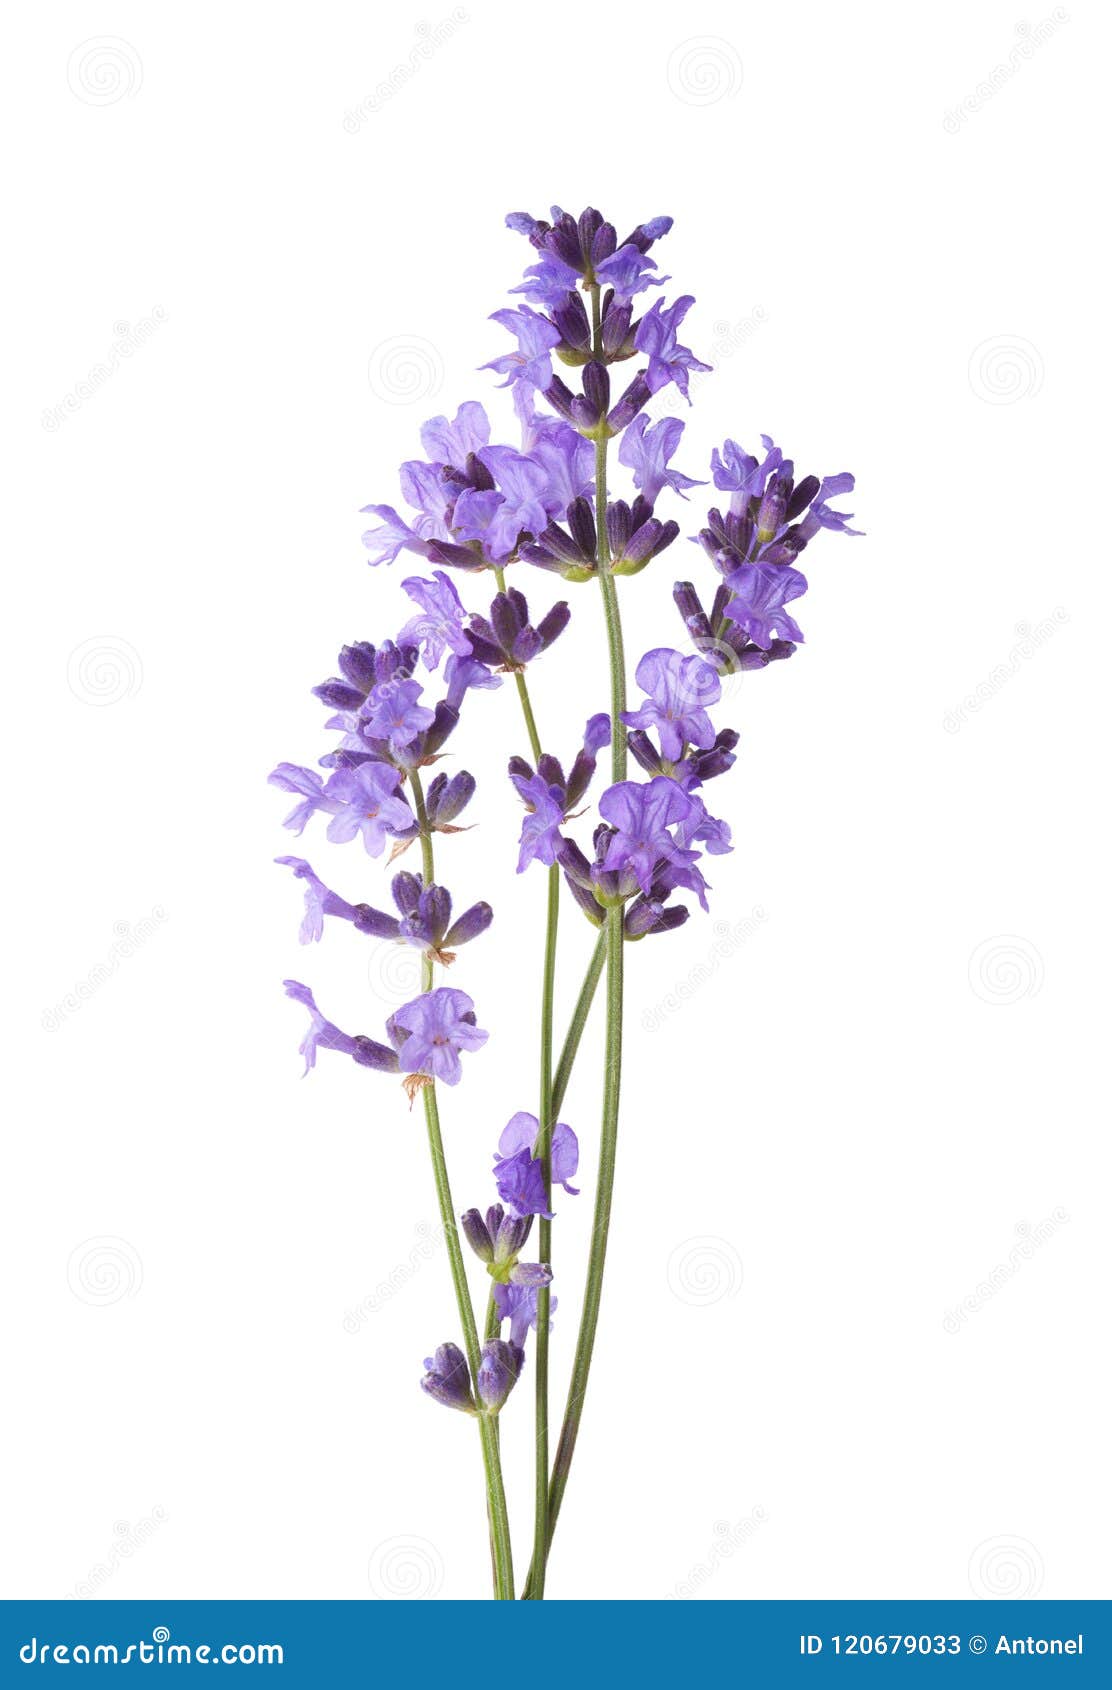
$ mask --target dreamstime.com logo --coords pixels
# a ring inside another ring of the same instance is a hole
[[[19,1649],[20,1663],[28,1665],[79,1664],[107,1665],[152,1664],[217,1664],[284,1665],[283,1646],[276,1643],[183,1644],[170,1642],[170,1630],[164,1626],[155,1626],[151,1634],[151,1641],[142,1640],[125,1644],[107,1643],[54,1643],[33,1637]]]

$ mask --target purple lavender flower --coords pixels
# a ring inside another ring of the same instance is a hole
[[[526,306],[500,310],[492,314],[492,319],[510,332],[517,341],[517,351],[501,356],[480,367],[505,375],[504,387],[521,382],[535,389],[544,389],[552,379],[551,350],[561,342],[561,332],[548,318]]]
[[[583,744],[567,776],[556,758],[542,752],[537,771],[521,757],[511,758],[509,766],[510,779],[526,808],[519,844],[518,873],[522,872],[534,859],[549,867],[556,861],[560,845],[560,829],[585,796],[595,771],[598,751],[610,743],[610,720],[606,714],[596,714],[586,724]]]
[[[654,504],[661,490],[667,486],[686,499],[686,489],[703,483],[667,467],[678,446],[685,425],[679,417],[665,417],[652,426],[643,412],[634,417],[623,434],[618,455],[621,463],[631,469],[634,483],[650,506]]]
[[[678,848],[670,829],[689,815],[692,801],[676,782],[666,777],[657,777],[645,784],[625,780],[608,788],[599,800],[599,812],[614,831],[606,847],[603,866],[612,873],[631,875],[643,893],[648,894],[662,862],[680,867],[695,856]]]
[[[591,443],[566,423],[556,418],[548,418],[527,453],[544,471],[546,480],[541,499],[548,517],[563,518],[571,502],[594,492],[594,453]]]
[[[398,1063],[403,1072],[430,1077],[449,1085],[458,1084],[462,1074],[459,1052],[477,1050],[487,1041],[488,1033],[477,1027],[473,1001],[467,994],[454,988],[440,987],[424,994],[396,1011],[387,1026],[392,1035],[398,1037]]]
[[[367,738],[384,741],[396,756],[403,757],[416,739],[434,723],[434,711],[417,703],[424,689],[414,680],[393,680],[373,689],[363,708],[362,717]]]
[[[630,727],[658,731],[662,756],[671,761],[679,760],[687,743],[703,750],[714,744],[715,732],[705,708],[719,700],[721,689],[717,673],[698,656],[686,656],[669,648],[658,648],[644,654],[636,670],[636,682],[648,696],[640,709],[623,713],[622,720]]]
[[[828,500],[854,490],[855,478],[851,473],[843,472],[822,480],[809,510],[800,525],[802,534],[809,539],[822,528],[858,537],[864,532],[851,529],[848,525],[853,513],[842,513],[830,509]]]
[[[479,457],[497,483],[497,490],[464,489],[457,500],[453,520],[459,539],[481,543],[486,556],[496,562],[504,561],[512,555],[523,531],[539,532],[549,520],[543,499],[548,485],[545,469],[533,459],[506,445],[483,448]]]
[[[453,1342],[439,1345],[433,1357],[424,1359],[426,1372],[420,1387],[436,1401],[445,1406],[472,1414],[477,1411],[472,1393],[470,1372],[463,1352]]]
[[[732,492],[731,509],[738,513],[747,509],[751,498],[762,498],[767,480],[779,469],[784,455],[769,436],[761,435],[762,443],[765,449],[765,458],[761,461],[747,453],[734,441],[727,438],[720,453],[716,448],[712,453],[711,464],[714,485],[721,490]]]
[[[500,1321],[510,1320],[510,1342],[523,1349],[529,1329],[537,1330],[537,1297],[540,1287],[520,1284],[495,1282],[491,1289]],[[549,1302],[550,1329],[557,1307],[557,1298],[550,1295]]]
[[[438,569],[431,579],[411,577],[402,582],[403,588],[423,613],[409,621],[398,636],[399,646],[419,646],[427,670],[437,670],[446,650],[458,657],[467,658],[472,655],[471,644],[464,630],[465,611],[451,578]]]
[[[278,864],[291,867],[295,875],[305,882],[305,914],[298,936],[302,944],[319,941],[322,936],[325,916],[330,915],[352,922],[361,932],[378,937],[400,938],[399,920],[364,904],[352,906],[325,886],[316,875],[306,860],[291,856],[283,856],[275,859]]]
[[[421,441],[427,456],[432,462],[448,464],[462,470],[466,468],[469,457],[477,453],[489,443],[490,427],[484,407],[476,401],[466,401],[458,407],[455,419],[450,422],[444,415],[432,418],[422,426],[420,433]]]
[[[352,768],[337,768],[330,776],[324,788],[324,797],[333,810],[326,834],[333,842],[346,843],[360,834],[368,855],[381,856],[388,836],[401,837],[412,832],[416,824],[409,806],[400,795],[400,782],[397,770],[387,765],[371,761]]]
[[[807,579],[798,571],[789,567],[745,563],[726,577],[731,594],[726,607],[728,617],[761,648],[767,651],[775,638],[800,643],[804,637],[797,623],[784,607],[807,590]]]
[[[283,982],[287,995],[305,1006],[310,1012],[311,1019],[310,1026],[299,1048],[305,1059],[305,1075],[315,1066],[317,1048],[323,1047],[351,1057],[359,1064],[386,1072],[399,1072],[399,1062],[395,1051],[362,1035],[352,1036],[343,1033],[323,1016],[316,1004],[310,988],[292,979]]]
[[[502,684],[501,677],[492,673],[488,667],[473,656],[451,655],[444,666],[444,677],[447,684],[446,704],[453,710],[458,711],[468,691],[498,689]]]
[[[334,842],[346,842],[361,833],[368,855],[381,855],[388,835],[399,837],[411,833],[416,824],[407,803],[399,796],[400,778],[396,769],[371,760],[355,767],[336,769],[325,782],[316,771],[289,764],[279,764],[268,778],[270,784],[301,795],[303,801],[286,817],[283,825],[300,834],[311,816],[318,811],[329,814],[328,837]]]
[[[381,504],[370,504],[362,508],[362,514],[370,514],[379,517],[379,526],[367,529],[362,536],[362,542],[370,554],[368,561],[372,566],[394,562],[402,550],[408,549],[426,555],[426,544],[410,524],[406,523],[393,506]]]
[[[641,319],[635,335],[635,348],[649,357],[646,378],[650,392],[655,393],[672,381],[689,402],[689,372],[708,372],[711,367],[695,358],[691,350],[677,342],[676,331],[694,302],[693,296],[683,296],[666,308],[658,298]]]
[[[511,1213],[518,1215],[537,1214],[552,1218],[546,1209],[542,1163],[533,1153],[540,1130],[539,1118],[527,1112],[518,1112],[510,1120],[500,1136],[494,1170],[500,1197]],[[577,1171],[579,1152],[577,1136],[567,1123],[554,1124],[551,1141],[551,1177],[553,1185],[559,1185],[570,1195],[579,1195],[578,1189],[571,1186],[570,1181]]]

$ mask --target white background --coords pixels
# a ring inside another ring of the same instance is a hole
[[[341,642],[393,633],[407,610],[399,574],[365,567],[359,506],[397,498],[395,471],[425,417],[479,396],[512,428],[481,362],[506,344],[488,321],[530,256],[503,213],[596,203],[620,226],[673,213],[661,267],[698,299],[685,338],[717,368],[698,388],[679,465],[702,475],[713,443],[771,432],[805,472],[856,471],[860,540],[823,536],[808,553],[807,645],[791,663],[745,679],[723,714],[743,732],[737,769],[713,791],[738,850],[710,863],[714,914],[630,952],[626,1090],[612,1256],[591,1395],[550,1574],[555,1597],[1101,1595],[1109,1543],[1094,1479],[1104,1435],[1108,967],[1102,442],[1109,379],[1097,307],[1098,145],[1110,40],[1099,6],[1023,14],[1010,5],[607,5],[568,15],[476,0],[424,57],[450,7],[139,5],[26,10],[9,49],[8,537],[9,1134],[3,1220],[7,1317],[8,1596],[481,1596],[488,1580],[476,1435],[417,1391],[421,1357],[456,1328],[420,1121],[391,1082],[328,1056],[300,1081],[301,1009],[282,998],[282,976],[306,977],[341,1026],[374,1034],[413,982],[346,926],[298,950],[299,889],[270,859],[299,847],[344,895],[383,902],[383,863],[279,827],[289,801],[264,783],[276,760],[312,762],[327,745],[309,687],[330,673]],[[456,966],[492,1037],[444,1108],[457,1207],[489,1201],[492,1145],[511,1112],[533,1106],[541,875],[513,876],[518,811],[500,771],[522,738],[510,689],[476,697],[453,747],[482,780],[472,831],[440,852],[458,901],[490,897],[497,924]],[[591,586],[572,588],[575,623],[535,678],[542,731],[564,755],[605,695],[600,605]],[[585,1196],[559,1204],[555,1367],[567,1368],[592,1185],[600,1066],[594,1040],[563,1111],[583,1139]],[[624,591],[631,652],[681,639],[671,580],[705,568],[685,541]],[[530,1531],[529,1393],[524,1388],[504,1426],[520,1566]],[[590,943],[568,907],[561,958],[562,1020]],[[557,584],[530,571],[522,583],[542,609]]]

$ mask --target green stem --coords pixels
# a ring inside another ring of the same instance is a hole
[[[534,1154],[541,1160],[546,1208],[550,1209],[552,1192],[551,1169],[552,1135],[555,1117],[553,1099],[553,1033],[556,945],[560,891],[560,869],[556,863],[549,868],[545,951],[542,992],[540,1075],[540,1128]],[[550,1290],[546,1285],[537,1292],[535,1380],[535,1476],[534,1563],[539,1569],[532,1593],[534,1599],[542,1599],[544,1592],[544,1569],[549,1530],[548,1513],[549,1459],[548,1420]],[[538,1261],[552,1266],[552,1221],[541,1216],[538,1229]]]
[[[536,1549],[523,1594],[531,1598],[544,1581],[544,1568],[567,1483],[581,1421],[598,1323],[613,1195],[619,1111],[622,1044],[624,940],[623,911],[619,906],[606,909],[604,940],[607,981],[603,1103],[598,1175],[593,1229],[584,1298],[567,1401],[553,1467],[548,1502],[548,1540],[543,1553]],[[601,437],[595,443],[597,568],[605,615],[610,675],[612,778],[615,783],[626,778],[626,729],[621,719],[626,707],[625,666],[621,619],[607,532],[607,440]],[[597,357],[601,347],[599,289],[591,288],[593,351]],[[582,995],[588,1009],[594,988],[589,971]]]
[[[433,1082],[422,1087],[426,1126],[442,1228],[445,1236],[449,1264],[472,1382],[477,1397],[480,1345],[455,1214],[440,1124],[436,1087]],[[496,1419],[480,1410],[477,1414],[485,1473],[495,1598],[513,1600],[514,1590],[511,1542]],[[434,873],[432,838],[419,773],[415,768],[411,774],[413,804],[420,831],[423,874],[426,886],[433,883]],[[426,954],[422,963],[422,987],[426,992],[431,988],[433,973],[432,957]]]
[[[557,1116],[562,1105],[605,960],[606,948],[605,932],[599,934],[572,1017],[555,1073],[552,1090],[552,1103],[553,1119]]]

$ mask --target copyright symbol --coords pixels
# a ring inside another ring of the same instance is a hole
[[[971,1653],[979,1655],[984,1653],[987,1649],[987,1639],[983,1636],[978,1634],[971,1637],[969,1641],[969,1648]]]

